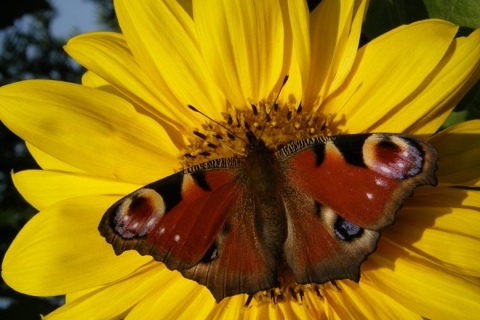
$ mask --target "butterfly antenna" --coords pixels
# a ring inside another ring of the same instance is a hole
[[[278,108],[277,101],[281,92],[288,80],[289,76],[287,73],[284,78],[281,86],[272,104],[272,108],[269,110],[271,111],[266,114],[266,122],[267,124],[270,120],[270,113],[274,110],[276,111]],[[262,136],[266,128],[266,125],[265,125],[260,133],[259,139]]]
[[[235,137],[244,142],[247,143],[247,141],[239,136],[233,132],[228,128],[224,125],[217,121],[213,119],[204,113],[197,109],[193,106],[189,104],[188,103],[188,108],[195,112],[196,112],[202,115],[211,121],[220,126],[226,130]]]

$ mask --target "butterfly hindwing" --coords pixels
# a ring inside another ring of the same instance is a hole
[[[375,250],[380,233],[380,229],[394,222],[395,214],[402,204],[405,198],[411,195],[416,186],[427,184],[435,185],[436,152],[432,147],[418,138],[402,135],[380,134],[361,134],[304,140],[288,145],[277,153],[286,179],[284,200],[289,223],[289,233],[284,247],[286,260],[292,269],[296,280],[300,283],[323,283],[330,280],[349,278],[358,281],[360,264]]]
[[[214,258],[210,260],[206,259],[190,269],[181,271],[183,275],[208,287],[218,302],[226,296],[230,296],[242,293],[253,294],[259,291],[271,288],[277,284],[276,257],[266,245],[254,217],[255,207],[252,196],[245,192],[231,208],[225,228],[217,239],[215,244],[218,249]]]

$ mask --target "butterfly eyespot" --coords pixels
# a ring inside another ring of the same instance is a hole
[[[403,180],[409,177],[414,177],[422,172],[424,164],[423,162],[424,154],[420,145],[411,139],[393,136],[371,135],[365,142],[363,150],[365,163],[367,167],[379,173],[385,177]]]
[[[341,240],[348,241],[346,242],[351,241],[356,238],[361,236],[363,234],[364,230],[364,229],[340,217],[338,217],[334,225],[334,231],[336,236]]]
[[[124,201],[118,208],[112,222],[115,226],[116,233],[125,239],[130,239],[134,237],[143,237],[153,228],[165,212],[165,205],[162,197],[155,191],[151,189],[145,188],[137,191]]]

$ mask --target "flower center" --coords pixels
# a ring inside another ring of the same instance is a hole
[[[332,131],[327,124],[327,118],[312,112],[304,112],[301,106],[294,108],[282,105],[261,102],[256,105],[251,104],[251,109],[238,110],[233,108],[223,115],[225,119],[217,123],[211,122],[202,125],[202,129],[193,130],[195,137],[190,140],[190,146],[178,157],[184,169],[213,159],[233,157],[245,157],[247,152],[247,140],[246,134],[249,130],[258,138],[262,139],[267,147],[275,151],[290,142],[313,137],[331,135]]]

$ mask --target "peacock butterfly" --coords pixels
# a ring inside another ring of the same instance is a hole
[[[106,211],[99,225],[100,232],[113,247],[116,254],[132,249],[162,262],[171,270],[178,270],[182,275],[207,287],[218,302],[225,297],[243,293],[251,294],[276,287],[279,269],[288,267],[298,284],[316,283],[320,284],[339,279],[349,279],[359,282],[360,266],[375,249],[380,236],[380,229],[394,222],[396,212],[417,186],[437,184],[435,176],[437,157],[435,149],[421,139],[407,135],[376,133],[317,137],[292,142],[277,150],[269,149],[262,140],[249,131],[248,136],[248,154],[244,157],[222,158],[199,164],[150,184],[121,199]]]

